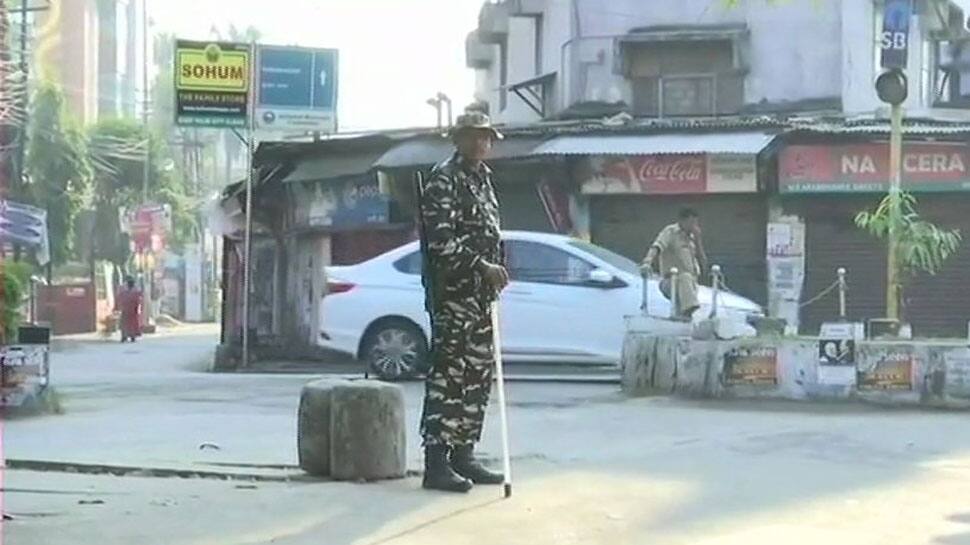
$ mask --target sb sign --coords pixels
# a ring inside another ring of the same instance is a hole
[[[224,128],[229,127],[246,127],[248,118],[248,107],[252,86],[250,77],[252,56],[250,45],[221,42],[201,42],[178,40],[176,44],[175,66],[176,124],[183,126]]]
[[[886,69],[896,68],[901,69],[905,68],[907,63],[910,20],[913,8],[911,0],[886,0],[883,18],[883,29],[880,37],[881,57],[881,66]]]

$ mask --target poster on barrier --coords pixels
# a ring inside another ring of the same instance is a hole
[[[818,383],[823,385],[840,386],[854,385],[856,381],[855,341],[851,339],[840,338],[822,338],[818,344]]]
[[[724,357],[724,363],[723,380],[725,385],[777,385],[778,381],[777,374],[777,350],[773,347],[759,347],[755,348],[735,348],[726,353]]]
[[[915,368],[914,355],[906,353],[887,353],[879,357],[873,358],[872,362],[867,364],[860,362],[857,368],[857,382],[859,390],[913,390],[913,375]]]
[[[970,349],[963,349],[947,352],[944,357],[945,363],[945,390],[947,395],[964,399],[970,399]]]

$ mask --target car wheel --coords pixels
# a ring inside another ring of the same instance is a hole
[[[398,320],[382,323],[367,334],[362,345],[362,357],[371,373],[384,380],[400,380],[412,378],[426,371],[428,356],[427,344],[421,331],[411,324]]]

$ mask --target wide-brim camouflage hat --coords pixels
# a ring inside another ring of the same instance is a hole
[[[490,132],[495,139],[500,140],[505,136],[493,126],[488,115],[481,112],[467,112],[458,116],[454,124],[448,131],[448,136],[452,137],[466,130],[481,130]]]

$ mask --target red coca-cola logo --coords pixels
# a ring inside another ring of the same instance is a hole
[[[706,190],[708,171],[706,157],[701,154],[683,154],[681,155],[644,155],[602,160],[592,163],[595,177],[610,187],[604,191],[618,193],[656,193],[679,194],[702,193]]]
[[[681,182],[685,183],[702,181],[704,177],[704,161],[690,157],[673,157],[669,158],[653,156],[648,156],[643,159],[638,172],[638,178],[641,183],[658,182]]]

